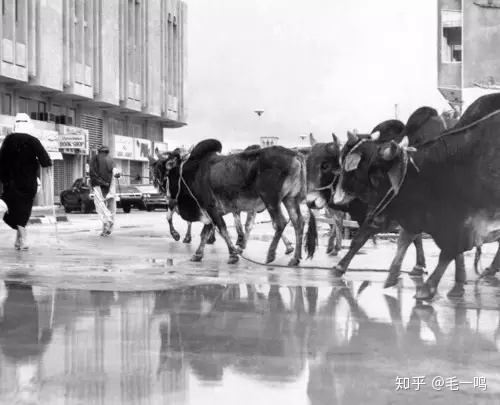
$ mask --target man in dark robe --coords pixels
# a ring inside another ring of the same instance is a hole
[[[22,113],[17,115],[13,133],[5,138],[0,149],[0,180],[3,186],[3,192],[2,199],[4,204],[0,204],[0,215],[8,226],[17,231],[15,249],[24,251],[28,249],[26,226],[29,220],[38,187],[37,174],[39,166],[46,168],[52,166],[52,161],[40,141],[32,135],[33,127],[31,120],[27,114]],[[5,205],[7,209],[5,213]]]

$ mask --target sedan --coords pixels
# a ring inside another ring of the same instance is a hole
[[[90,187],[83,178],[77,178],[70,189],[64,190],[60,193],[60,202],[61,206],[63,206],[66,213],[70,213],[72,211],[78,210],[84,213],[89,213],[94,211],[95,207],[93,199],[93,194]]]

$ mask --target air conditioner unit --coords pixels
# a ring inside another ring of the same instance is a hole
[[[56,124],[68,125],[71,126],[73,125],[73,118],[67,115],[60,115],[56,117]]]
[[[30,114],[30,118],[33,120],[39,120],[38,115],[38,113],[36,112],[31,112]]]
[[[42,113],[38,113],[38,118],[34,118],[39,120],[42,121],[48,121],[49,117],[49,114],[46,112],[40,112]]]

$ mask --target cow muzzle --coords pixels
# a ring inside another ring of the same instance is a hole
[[[336,205],[346,205],[354,199],[350,194],[346,193],[344,189],[338,185],[336,186],[335,192],[333,196],[333,203]]]
[[[324,207],[326,203],[326,200],[319,193],[315,192],[311,192],[307,194],[306,200],[306,204],[309,209],[320,209]]]

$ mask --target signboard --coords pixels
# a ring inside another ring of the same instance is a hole
[[[155,140],[154,145],[154,156],[160,155],[167,152],[168,150],[168,144],[164,142],[156,142]]]
[[[88,141],[89,137],[89,130],[78,127],[60,125],[59,142],[59,147],[61,152],[67,154],[83,154],[88,155],[89,143]]]
[[[49,130],[39,130],[38,133],[38,138],[48,153],[49,152],[59,152],[59,134],[57,131]]]
[[[150,140],[139,138],[134,138],[134,160],[139,161],[149,161],[148,156],[152,155],[152,143]]]
[[[125,159],[132,160],[134,157],[134,138],[118,135],[114,135],[114,157],[118,159]]]
[[[9,135],[13,130],[13,126],[9,125],[0,125],[0,147],[7,135]]]

